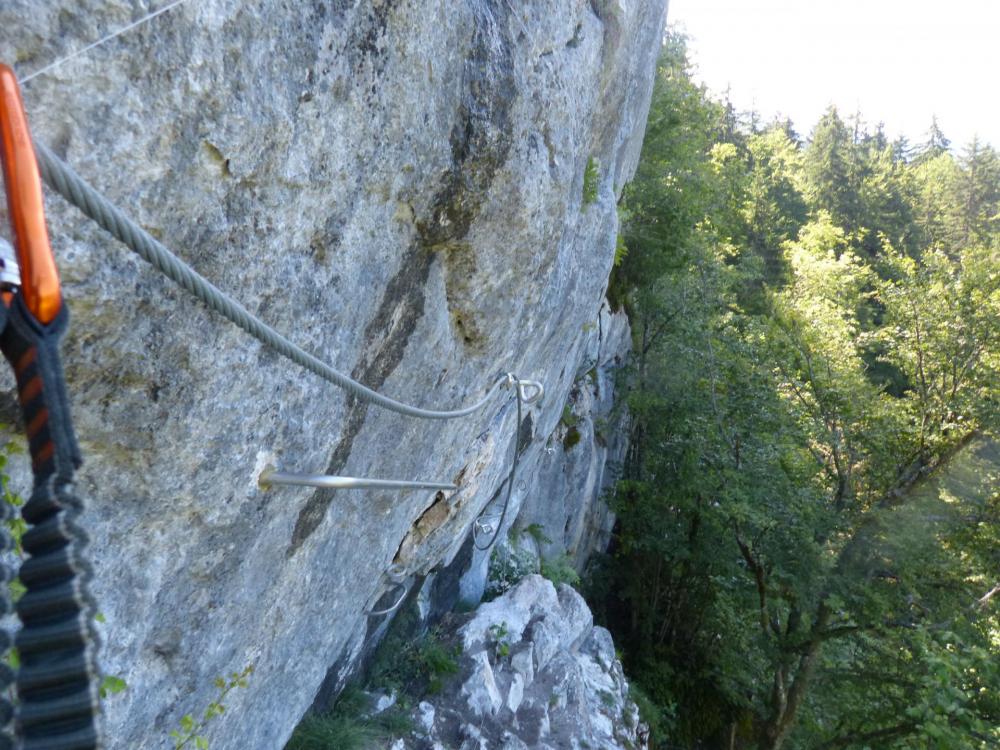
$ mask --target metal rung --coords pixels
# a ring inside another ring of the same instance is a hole
[[[362,478],[313,474],[294,474],[270,470],[266,470],[260,474],[258,483],[261,488],[266,489],[273,485],[296,486],[306,486],[319,488],[340,489],[411,489],[456,490],[458,485],[441,483]]]

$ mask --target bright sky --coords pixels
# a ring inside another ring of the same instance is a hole
[[[905,134],[912,144],[923,143],[933,114],[953,146],[967,144],[974,134],[1000,149],[1000,0],[669,0],[668,21],[690,35],[689,49],[698,79],[718,94],[731,86],[731,98],[738,109],[759,111],[765,121],[778,113],[792,118],[800,135],[807,136],[824,110],[835,103],[845,120],[860,108],[864,120],[873,123],[884,121],[890,138]]]

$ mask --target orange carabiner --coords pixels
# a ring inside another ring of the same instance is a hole
[[[21,276],[21,293],[28,309],[38,322],[45,324],[52,322],[60,311],[62,304],[59,278],[50,244],[46,225],[40,178],[33,144],[25,113],[16,75],[10,67],[0,63],[0,150],[10,219]]]

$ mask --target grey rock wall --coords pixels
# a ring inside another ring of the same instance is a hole
[[[490,595],[506,591],[509,585],[527,572],[538,571],[543,561],[571,567],[581,574],[591,553],[607,549],[615,519],[605,502],[605,492],[618,476],[627,446],[627,411],[615,399],[616,380],[631,348],[631,333],[625,313],[612,313],[605,302],[595,320],[585,324],[582,350],[575,376],[556,426],[545,438],[526,446],[522,460],[527,466],[518,479],[494,549],[480,550],[468,545],[469,561],[464,560],[459,599],[469,606],[478,602],[485,589]],[[482,519],[492,527],[501,521],[505,495],[502,491],[487,507]],[[491,535],[485,534],[478,539],[481,547]]]
[[[609,544],[614,518],[604,502],[604,493],[618,477],[625,454],[628,414],[615,400],[617,377],[630,349],[631,337],[627,317],[623,312],[612,314],[606,305],[599,315],[596,328],[592,329],[591,343],[579,367],[557,428],[546,440],[544,455],[531,478],[528,500],[518,515],[516,527],[521,530],[533,527],[541,531],[541,540],[528,535],[535,543],[535,552],[545,559],[567,554],[571,563],[582,572],[588,558],[594,551],[604,551]]]
[[[521,424],[523,477],[537,477],[591,343],[616,242],[616,195],[636,165],[665,11],[660,0],[544,0],[528,5],[510,0],[331,0],[288,3],[271,0],[197,0],[26,84],[25,97],[35,134],[164,243],[278,329],[371,387],[422,406],[453,407],[478,398],[499,372],[510,370],[545,383],[548,395]],[[126,680],[129,688],[105,702],[109,748],[161,747],[185,713],[200,714],[214,695],[213,679],[253,663],[256,672],[207,732],[213,750],[281,747],[320,687],[340,684],[381,627],[364,613],[394,596],[385,572],[394,564],[408,582],[454,566],[474,519],[497,498],[510,461],[516,419],[508,394],[472,418],[431,424],[368,407],[291,365],[203,309],[58,199],[48,197],[49,225],[74,322],[63,352],[85,465],[80,477],[97,576],[105,670]],[[6,0],[0,6],[0,56],[24,75],[147,12],[146,3]],[[455,494],[260,490],[257,477],[268,464],[292,471],[455,481]],[[583,205],[584,171],[590,158],[600,167],[596,202]],[[12,379],[3,374],[0,419],[16,419]],[[25,493],[29,482],[23,457],[14,456],[11,487]],[[470,555],[466,569],[486,565]]]

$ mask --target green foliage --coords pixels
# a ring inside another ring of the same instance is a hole
[[[443,688],[448,677],[458,674],[459,668],[457,660],[461,653],[461,649],[459,645],[449,647],[441,642],[438,631],[432,630],[420,643],[416,651],[416,661],[420,672],[427,682],[427,692],[432,695],[440,692]]]
[[[9,477],[6,470],[10,454],[18,452],[17,444],[8,441],[0,450],[0,492],[3,502],[10,506],[10,516],[5,522],[13,547],[13,552],[18,559],[23,558],[23,551],[21,539],[27,529],[27,525],[21,515],[22,499],[9,488]],[[27,590],[16,576],[7,583],[10,601],[15,604]],[[2,658],[2,663],[16,671],[20,665],[19,653],[16,647],[11,646]]]
[[[449,677],[457,674],[459,667],[457,659],[461,652],[460,645],[445,643],[439,629],[432,629],[417,638],[409,636],[410,623],[405,622],[409,617],[394,622],[394,627],[383,641],[371,670],[369,683],[383,688],[403,692],[414,697],[441,692]]]
[[[1000,161],[993,149],[974,141],[959,158],[943,147],[940,133],[911,161],[906,147],[830,109],[803,144],[785,123],[743,127],[737,114],[712,99],[689,78],[683,39],[670,35],[660,62],[644,148],[634,183],[626,188],[621,233],[630,251],[612,273],[609,291],[627,308],[635,338],[627,382],[632,432],[622,478],[608,501],[618,517],[613,550],[587,582],[594,611],[626,649],[626,669],[641,692],[655,746],[758,748],[986,748],[1000,743],[1000,613],[992,596],[1000,563],[1000,524],[982,490],[1000,480],[1000,454],[964,471],[965,455],[993,451],[1000,414]]]
[[[373,715],[370,701],[364,693],[354,688],[346,688],[330,711],[322,714],[311,714],[306,716],[296,729],[286,746],[286,750],[357,750],[385,744],[394,737],[407,734],[413,729],[412,724],[404,712],[394,707]]]
[[[582,196],[582,201],[584,206],[588,206],[597,200],[598,192],[599,174],[598,165],[594,157],[590,157],[585,168],[583,181]]]
[[[510,653],[511,642],[510,644],[508,627],[506,621],[489,626],[489,635],[494,644],[495,655],[498,660],[508,657]]]
[[[620,233],[616,239],[616,243],[613,263],[613,267],[618,268],[624,260],[628,253],[628,248],[624,237]]]
[[[105,675],[102,679],[99,689],[99,694],[101,699],[105,699],[112,695],[117,694],[127,689],[127,683],[123,678],[112,675]]]
[[[208,750],[209,742],[203,733],[212,720],[223,715],[226,708],[223,702],[234,689],[247,687],[249,678],[255,669],[251,663],[241,672],[232,672],[228,678],[220,677],[216,678],[214,684],[218,691],[216,698],[207,705],[199,719],[195,719],[193,715],[187,714],[181,718],[179,729],[171,730],[170,735],[173,741],[174,750],[179,750],[186,747],[192,747],[198,750]]]
[[[287,750],[362,750],[383,737],[379,731],[368,723],[353,716],[337,715],[308,715],[302,720],[285,746]]]
[[[629,687],[629,697],[636,705],[639,711],[640,721],[648,727],[651,738],[669,738],[673,733],[675,718],[674,714],[675,708],[671,705],[665,705],[650,698],[634,681]]]
[[[556,585],[563,583],[576,587],[580,586],[581,580],[574,566],[571,558],[567,554],[552,558],[542,558],[540,561],[540,574]]]
[[[910,386],[902,401],[921,455],[945,449],[954,436],[969,431],[968,423],[993,423],[997,415],[997,405],[992,395],[1000,382],[1000,335],[996,323],[1000,308],[1000,248],[968,247],[959,257],[928,249],[919,261],[889,250],[882,260],[882,279],[878,286],[878,298],[884,308],[884,324],[876,333],[883,345],[884,358],[905,375]]]
[[[574,426],[568,429],[563,441],[564,450],[569,451],[579,443],[582,437],[578,428]]]
[[[545,534],[543,526],[537,523],[533,523],[524,528],[524,533],[528,534],[536,543],[540,547],[545,544],[550,544],[554,541]]]
[[[492,552],[488,569],[488,580],[484,600],[488,601],[497,598],[512,588],[527,575],[537,572],[535,559],[528,551],[520,549],[517,545],[497,545]]]
[[[28,526],[21,515],[20,509],[25,501],[9,488],[9,477],[6,472],[6,468],[10,455],[20,451],[17,445],[12,442],[7,442],[0,451],[0,493],[3,501],[12,507],[14,511],[6,522],[8,532],[13,542],[15,551],[19,557],[23,555],[21,539]],[[16,591],[15,601],[23,591]]]

